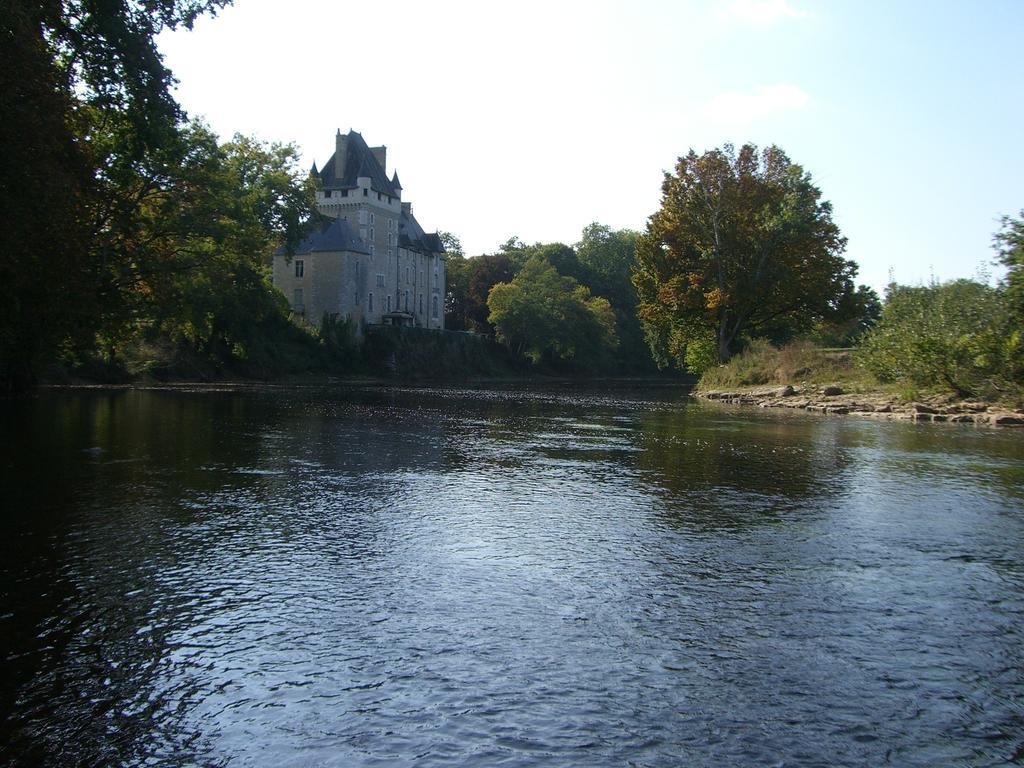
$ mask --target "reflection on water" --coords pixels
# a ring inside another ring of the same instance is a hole
[[[0,404],[0,465],[6,496],[0,552],[0,763],[16,765],[641,765],[1000,765],[1024,760],[1022,619],[1024,615],[1024,434],[710,408],[672,394],[272,388],[245,392],[57,392]]]

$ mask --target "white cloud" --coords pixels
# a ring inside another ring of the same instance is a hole
[[[763,86],[751,92],[729,91],[715,96],[703,109],[704,116],[717,123],[736,125],[746,124],[787,110],[801,108],[807,104],[810,98],[808,94],[797,86],[788,84],[778,84],[770,86]]]
[[[793,8],[786,0],[735,0],[727,8],[726,13],[729,17],[760,26],[767,26],[775,23],[783,18],[801,18],[807,16],[807,12]]]

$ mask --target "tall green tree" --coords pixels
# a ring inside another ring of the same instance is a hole
[[[643,327],[637,315],[637,291],[632,282],[632,275],[635,264],[635,249],[639,233],[631,230],[614,230],[607,226],[595,222],[585,227],[575,249],[582,273],[587,276],[583,281],[594,294],[602,296],[609,300],[615,313],[620,343],[616,352],[616,365],[620,371],[651,372],[655,365],[645,341]]]
[[[632,280],[636,243],[640,233],[630,230],[614,230],[607,226],[595,222],[585,227],[575,249],[578,261],[587,270],[589,279],[587,283],[593,293],[606,297],[618,309],[635,314],[637,295]]]
[[[466,330],[466,297],[468,289],[468,262],[465,256],[463,247],[459,238],[450,232],[440,231],[439,236],[445,248],[445,287],[446,291],[444,300],[445,328],[449,330]]]
[[[639,300],[639,311],[652,352],[660,364],[684,365],[689,348],[712,349],[719,362],[727,361],[744,337],[769,324],[788,323],[793,329],[805,329],[829,313],[857,269],[855,264],[842,258],[846,242],[831,218],[831,207],[806,172],[775,145],[761,151],[748,143],[737,152],[730,144],[698,156],[693,150],[678,160],[674,173],[665,175],[661,208],[650,219],[646,232],[637,241],[634,278]]]
[[[569,361],[584,367],[598,367],[617,344],[614,315],[607,299],[593,296],[572,277],[560,275],[553,265],[542,256],[537,255],[529,259],[511,282],[497,284],[491,288],[488,300],[490,311],[489,319],[495,328],[497,339],[517,354],[527,357],[535,364],[543,362],[554,364]]]
[[[1005,288],[1010,305],[1018,321],[1024,321],[1024,211],[1017,218],[1003,217],[1000,230],[994,235],[994,245],[999,256],[999,261],[1007,270],[1005,281]]]
[[[88,337],[100,324],[103,278],[107,274],[106,253],[94,247],[100,221],[109,227],[122,222],[107,216],[111,201],[103,194],[124,175],[106,163],[108,156],[94,144],[96,130],[115,122],[122,134],[119,144],[125,169],[175,140],[182,115],[170,92],[172,74],[164,67],[154,38],[162,29],[191,25],[199,15],[225,6],[228,0],[113,0],[104,3],[93,0],[5,0],[0,8],[0,108],[4,115],[0,135],[4,143],[4,157],[0,164],[0,201],[10,222],[0,238],[0,382],[9,387],[23,387],[33,379],[41,363],[66,341]]]

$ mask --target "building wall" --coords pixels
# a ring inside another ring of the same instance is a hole
[[[370,188],[370,178],[358,178],[356,190],[319,190],[315,201],[321,213],[336,218],[343,218],[370,248],[372,254],[359,256],[346,267],[328,268],[321,262],[317,271],[324,274],[303,288],[304,296],[316,296],[316,307],[306,300],[306,322],[318,323],[324,309],[371,324],[380,324],[388,311],[405,310],[407,293],[409,310],[414,316],[416,325],[440,330],[445,326],[443,309],[445,277],[444,258],[414,252],[398,246],[402,202],[400,198],[376,192]],[[278,269],[279,257],[275,257],[274,282],[292,302],[296,278],[285,269]],[[336,279],[354,282],[348,287],[337,284]],[[330,298],[332,291],[341,297],[340,303]],[[437,299],[437,317],[433,316],[435,295]],[[319,260],[323,254],[314,254]]]
[[[349,318],[358,322],[366,317],[366,272],[368,260],[367,255],[348,252],[316,252],[296,255],[288,260],[282,255],[275,255],[273,262],[273,282],[285,295],[293,311],[306,323],[315,327],[319,326],[324,314],[336,314],[340,319]],[[302,291],[302,307],[296,304],[296,288]],[[302,264],[302,276],[296,276],[296,264]]]

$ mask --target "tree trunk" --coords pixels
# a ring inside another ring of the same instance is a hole
[[[727,331],[726,322],[723,318],[720,324],[717,335],[718,351],[718,361],[720,365],[728,362],[731,357],[731,352],[730,348],[731,340]]]

